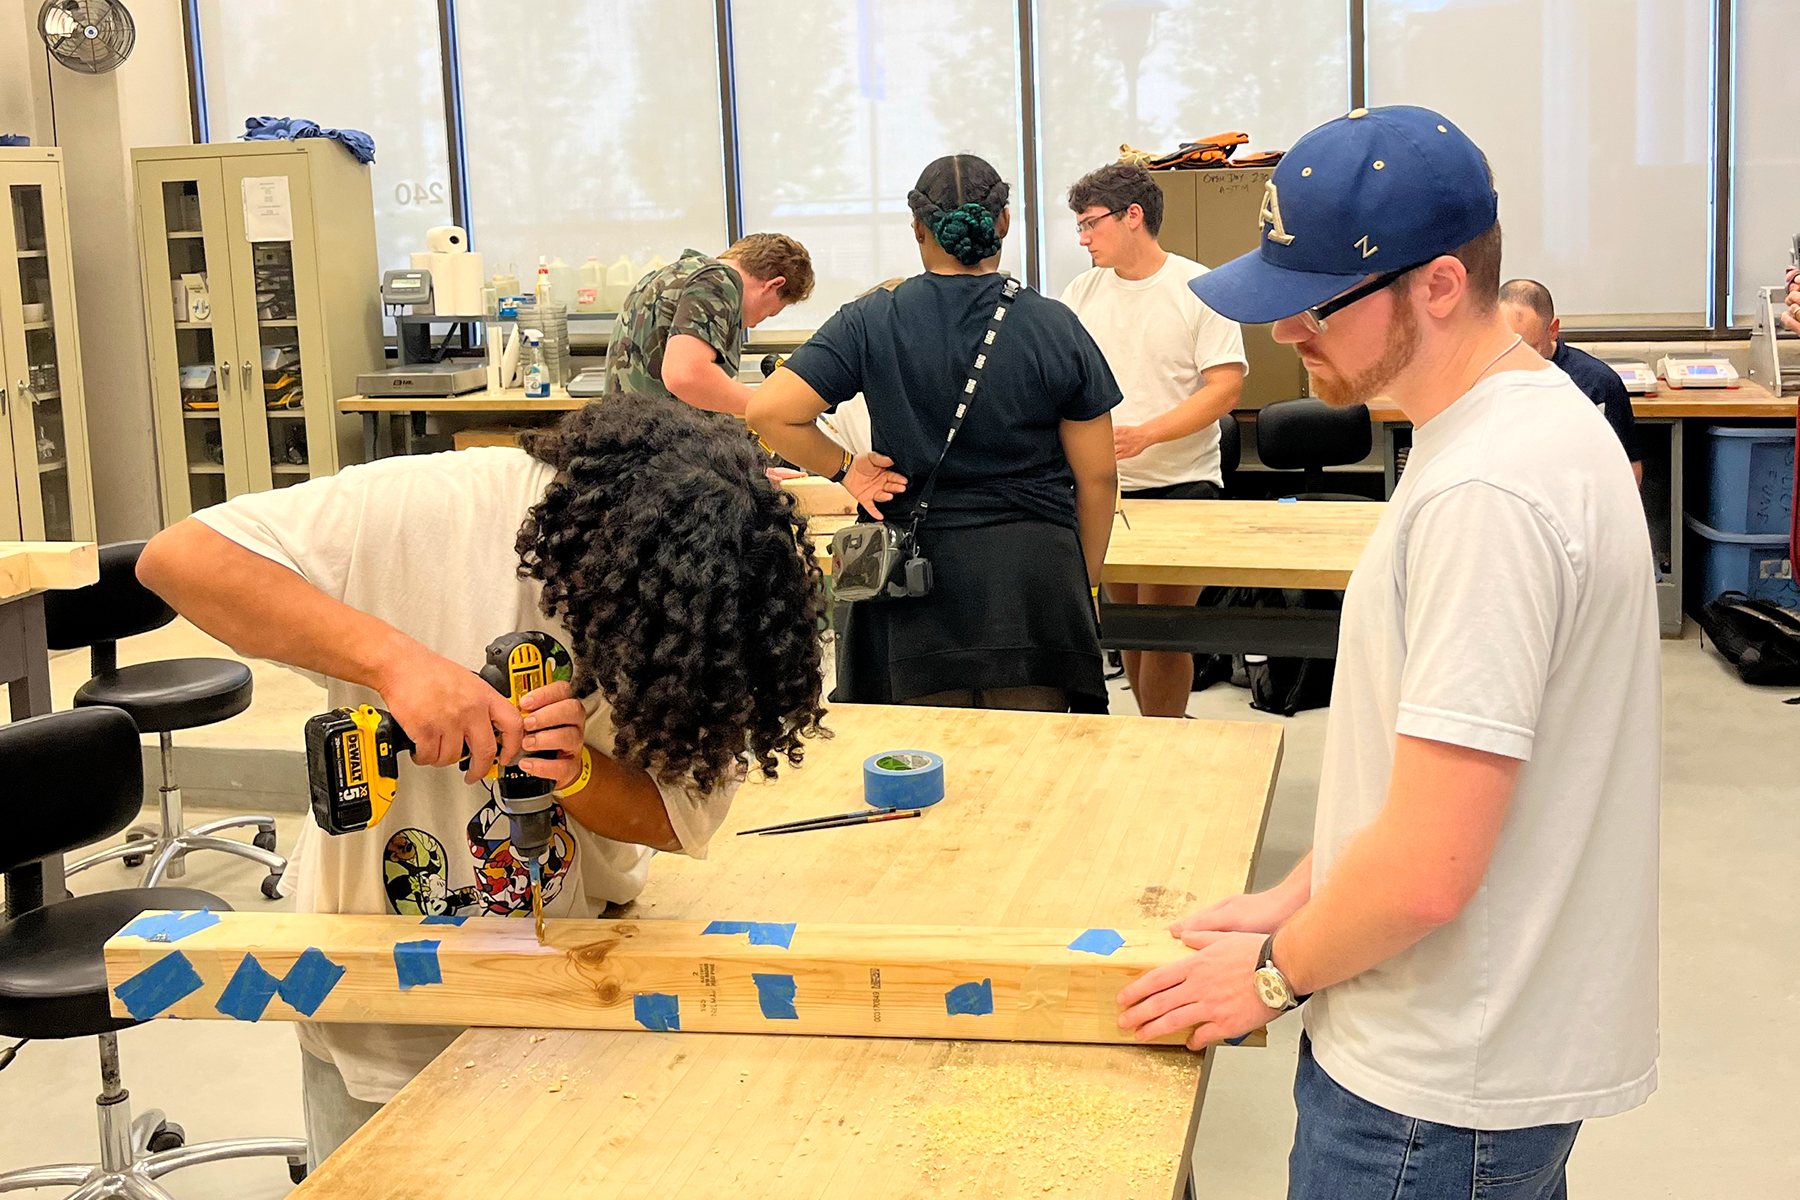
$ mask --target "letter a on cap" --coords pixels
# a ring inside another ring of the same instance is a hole
[[[1265,232],[1266,237],[1283,245],[1291,244],[1295,239],[1285,229],[1279,207],[1278,191],[1274,182],[1270,180],[1265,185],[1265,191],[1259,214],[1259,222],[1268,226]]]

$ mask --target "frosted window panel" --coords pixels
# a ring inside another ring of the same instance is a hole
[[[1092,264],[1079,241],[1066,201],[1069,186],[1084,174],[1119,158],[1121,142],[1156,154],[1219,132],[1242,131],[1252,138],[1246,149],[1285,149],[1307,131],[1349,109],[1347,7],[1344,0],[1283,0],[1279,3],[1222,0],[1040,0],[1037,35],[1047,292],[1052,295]]]
[[[1782,284],[1793,236],[1800,233],[1800,139],[1796,135],[1794,98],[1800,84],[1800,7],[1791,0],[1738,0],[1736,20],[1736,88],[1733,191],[1734,225],[1732,312],[1737,323],[1749,324],[1759,288]]]
[[[360,129],[374,138],[376,158],[371,170],[379,261],[384,268],[407,267],[411,250],[423,248],[425,229],[451,221],[447,143],[437,11],[435,0],[384,0],[380,5],[337,0],[200,0],[199,9],[210,138],[218,143],[239,139],[250,116],[285,116],[312,119],[323,126]]]
[[[570,0],[541,0],[526,10],[504,0],[462,0],[457,3],[472,247],[484,253],[490,274],[514,263],[523,283],[531,277],[540,254],[560,258],[577,267],[591,255],[608,265],[624,255],[640,266],[654,256],[673,261],[685,247],[716,254],[727,246],[717,46],[711,0],[613,0],[603,5]]]
[[[732,5],[745,229],[786,233],[807,245],[818,279],[813,298],[758,328],[814,329],[842,304],[885,279],[916,274],[922,269],[906,197],[926,164],[945,154],[967,152],[983,156],[1012,186],[1013,228],[1004,245],[1001,268],[1022,274],[1024,224],[1014,0],[738,0]]]
[[[1495,0],[1480,4],[1447,0],[1371,0],[1367,8],[1370,104],[1418,103],[1449,115],[1486,152],[1495,175],[1505,242],[1504,275],[1536,277],[1550,288],[1566,325],[1686,326],[1706,323],[1710,246],[1711,4],[1706,0]]]

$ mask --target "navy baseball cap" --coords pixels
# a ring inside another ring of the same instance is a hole
[[[1191,281],[1189,287],[1209,307],[1229,319],[1248,324],[1272,323],[1310,309],[1353,287],[1367,276],[1418,265],[1450,252],[1490,229],[1497,222],[1497,198],[1485,160],[1476,145],[1445,116],[1417,106],[1391,106],[1357,110],[1306,133],[1280,161],[1267,184],[1259,217],[1262,233],[1260,247]]]

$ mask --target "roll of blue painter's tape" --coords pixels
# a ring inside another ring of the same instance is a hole
[[[870,757],[864,761],[865,800],[869,805],[883,809],[920,809],[936,803],[945,796],[944,762],[938,755],[922,750],[891,750]]]

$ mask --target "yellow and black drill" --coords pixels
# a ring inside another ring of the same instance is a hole
[[[380,823],[395,798],[399,754],[413,750],[415,744],[389,713],[367,705],[337,709],[308,719],[304,729],[312,810],[319,825],[332,835],[355,832]],[[553,782],[511,766],[496,764],[488,771],[500,809],[508,819],[512,851],[528,863],[538,940],[543,941],[542,868],[552,838]],[[572,661],[566,649],[552,636],[535,630],[504,635],[489,645],[479,675],[519,708],[525,694],[550,683],[572,679]]]

